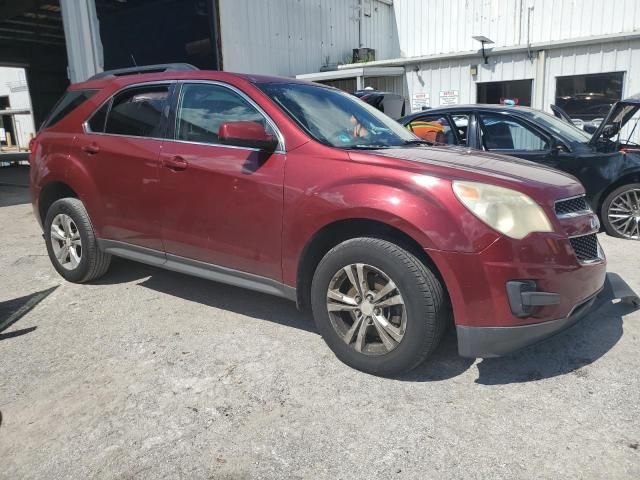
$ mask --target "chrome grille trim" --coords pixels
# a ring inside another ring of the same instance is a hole
[[[580,195],[557,200],[554,205],[554,211],[559,219],[576,217],[591,214],[593,212],[586,200],[585,194]]]
[[[569,237],[570,244],[579,263],[584,265],[602,262],[604,259],[604,254],[597,238],[596,232],[583,235]]]

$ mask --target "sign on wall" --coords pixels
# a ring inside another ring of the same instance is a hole
[[[447,90],[445,91],[440,91],[440,106],[455,105],[459,104],[459,90]]]
[[[419,93],[413,93],[411,100],[411,108],[412,112],[418,112],[423,110],[426,108],[430,107],[430,95],[427,93],[421,92]]]

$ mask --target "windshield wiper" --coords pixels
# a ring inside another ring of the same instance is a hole
[[[434,143],[426,141],[427,140],[406,140],[403,145],[423,145],[432,146],[435,144]]]
[[[370,145],[362,144],[355,144],[357,145],[352,145],[346,148],[354,149],[371,150],[379,149],[387,148],[391,147],[389,145],[375,144],[368,144]]]

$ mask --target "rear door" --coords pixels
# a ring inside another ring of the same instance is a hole
[[[162,202],[159,206],[163,217],[163,239],[167,254],[200,261],[277,280],[281,278],[281,247],[285,153],[280,148],[273,153],[236,144],[224,144],[218,137],[220,126],[227,122],[247,121],[260,123],[273,135],[279,136],[274,123],[247,95],[230,85],[218,82],[184,82],[174,108],[176,118],[171,121],[173,134],[162,148],[161,184],[163,191]]]
[[[168,111],[168,103],[173,87],[172,82],[129,87],[121,91],[104,104],[85,122],[84,131],[74,142],[73,153],[82,159],[100,197],[98,212],[92,218],[101,239],[113,240],[160,251],[162,250],[160,214],[159,157]]]

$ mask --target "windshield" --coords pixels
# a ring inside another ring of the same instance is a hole
[[[591,135],[586,132],[567,122],[545,112],[539,111],[535,111],[529,118],[570,141],[583,143],[587,142],[591,139]]]
[[[399,146],[420,140],[404,127],[373,107],[353,96],[332,88],[298,83],[262,83],[256,85],[265,93],[290,117],[313,138],[324,144],[340,148],[381,148]]]

